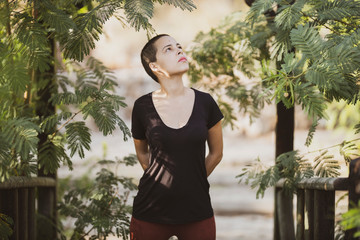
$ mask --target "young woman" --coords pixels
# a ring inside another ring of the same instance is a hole
[[[137,157],[144,171],[138,187],[139,191],[134,200],[133,211],[130,228],[130,236],[132,240],[167,240],[175,234],[179,240],[215,240],[215,223],[213,211],[210,200],[208,177],[221,160],[223,147],[221,120],[223,116],[213,98],[208,94],[192,88],[185,87],[182,81],[182,76],[190,67],[180,44],[172,37],[164,34],[152,38],[144,47],[141,53],[141,60],[146,72],[156,81],[160,84],[160,89],[139,98],[135,102],[132,114],[132,133]],[[209,152],[206,156],[206,141],[208,145]]]

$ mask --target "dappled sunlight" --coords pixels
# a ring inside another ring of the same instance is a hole
[[[171,187],[173,180],[173,171],[174,167],[169,160],[168,156],[164,156],[166,155],[161,151],[160,150],[159,155],[162,155],[156,159],[161,159],[164,161],[161,163],[157,162],[151,163],[149,168],[146,170],[144,174],[149,176],[153,176],[155,181],[155,182],[159,182],[166,188],[171,188]],[[158,167],[161,166],[160,168]]]

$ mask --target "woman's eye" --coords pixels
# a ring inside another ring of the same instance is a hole
[[[169,47],[165,49],[167,50],[165,51],[170,51],[172,49]]]

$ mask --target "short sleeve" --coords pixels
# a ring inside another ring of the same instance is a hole
[[[209,93],[209,101],[208,99],[209,105],[209,113],[207,125],[207,128],[210,129],[218,123],[224,117],[220,109],[215,101],[211,95]]]
[[[134,106],[132,111],[131,126],[132,137],[136,139],[144,139],[146,138],[145,133],[145,129],[142,119],[143,121],[143,114],[140,106],[139,101],[135,101]]]

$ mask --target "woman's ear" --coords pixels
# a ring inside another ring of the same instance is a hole
[[[149,66],[150,68],[153,72],[158,71],[158,68],[155,63],[150,63]]]

